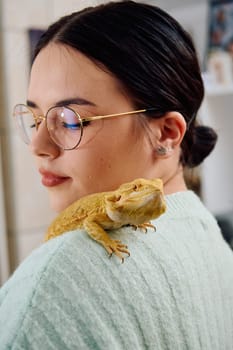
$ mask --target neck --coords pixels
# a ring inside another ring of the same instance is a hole
[[[182,165],[178,165],[177,169],[174,172],[174,173],[170,175],[171,176],[163,179],[164,187],[164,193],[167,194],[171,194],[176,192],[185,191],[187,190],[187,187],[184,178],[183,169]]]

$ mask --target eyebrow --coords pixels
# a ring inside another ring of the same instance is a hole
[[[96,106],[97,105],[92,102],[79,97],[74,97],[76,98],[70,98],[58,101],[52,106],[54,106],[58,107],[65,106],[73,104],[82,105]],[[26,102],[27,106],[34,108],[39,108],[37,104],[34,102],[30,100],[27,100]]]

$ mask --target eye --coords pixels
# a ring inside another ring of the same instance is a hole
[[[81,126],[80,122],[73,110],[70,109],[65,107],[61,107],[63,108],[58,108],[53,110],[54,114],[53,113],[53,118],[58,121],[59,121],[62,126],[67,129],[74,130],[78,130]]]
[[[62,123],[63,127],[68,128],[66,129],[77,130],[81,127],[81,125],[79,122],[73,123],[68,123],[64,121]],[[82,123],[83,127],[84,127],[90,124],[90,121],[86,121]]]
[[[69,129],[74,130],[78,130],[80,127],[81,126],[80,123],[67,123],[63,121],[62,124],[63,127]]]
[[[70,108],[66,107],[63,107],[56,110],[57,116],[58,117],[60,121],[62,126],[67,129],[74,130],[79,130],[81,127],[81,121],[74,111]],[[83,127],[88,125],[90,122],[86,121],[88,122],[83,122],[82,125]]]
[[[106,200],[107,202],[111,202],[115,203],[119,201],[121,199],[121,195],[114,195],[116,194],[112,195],[106,196]]]

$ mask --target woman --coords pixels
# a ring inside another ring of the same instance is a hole
[[[158,232],[150,230],[146,236],[127,227],[111,232],[111,236],[121,240],[128,244],[131,255],[122,266],[115,258],[108,260],[102,247],[90,240],[84,231],[69,232],[49,241],[31,254],[2,289],[0,296],[0,349],[206,349],[231,349],[233,345],[232,252],[224,241],[215,220],[192,191],[187,190],[183,174],[184,168],[198,166],[215,146],[216,134],[212,129],[197,124],[196,115],[203,98],[203,86],[195,50],[189,36],[174,19],[159,8],[130,1],[123,1],[89,8],[62,18],[47,29],[37,46],[32,67],[26,105],[17,105],[14,112],[24,138],[36,159],[43,184],[47,187],[53,209],[60,212],[77,199],[91,193],[113,190],[123,183],[140,177],[162,179],[166,196],[167,212],[154,222]]]

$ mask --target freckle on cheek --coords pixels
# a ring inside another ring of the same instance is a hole
[[[112,166],[111,162],[102,157],[101,157],[99,161],[100,161],[101,167],[105,167],[107,169],[111,169],[112,167]]]

